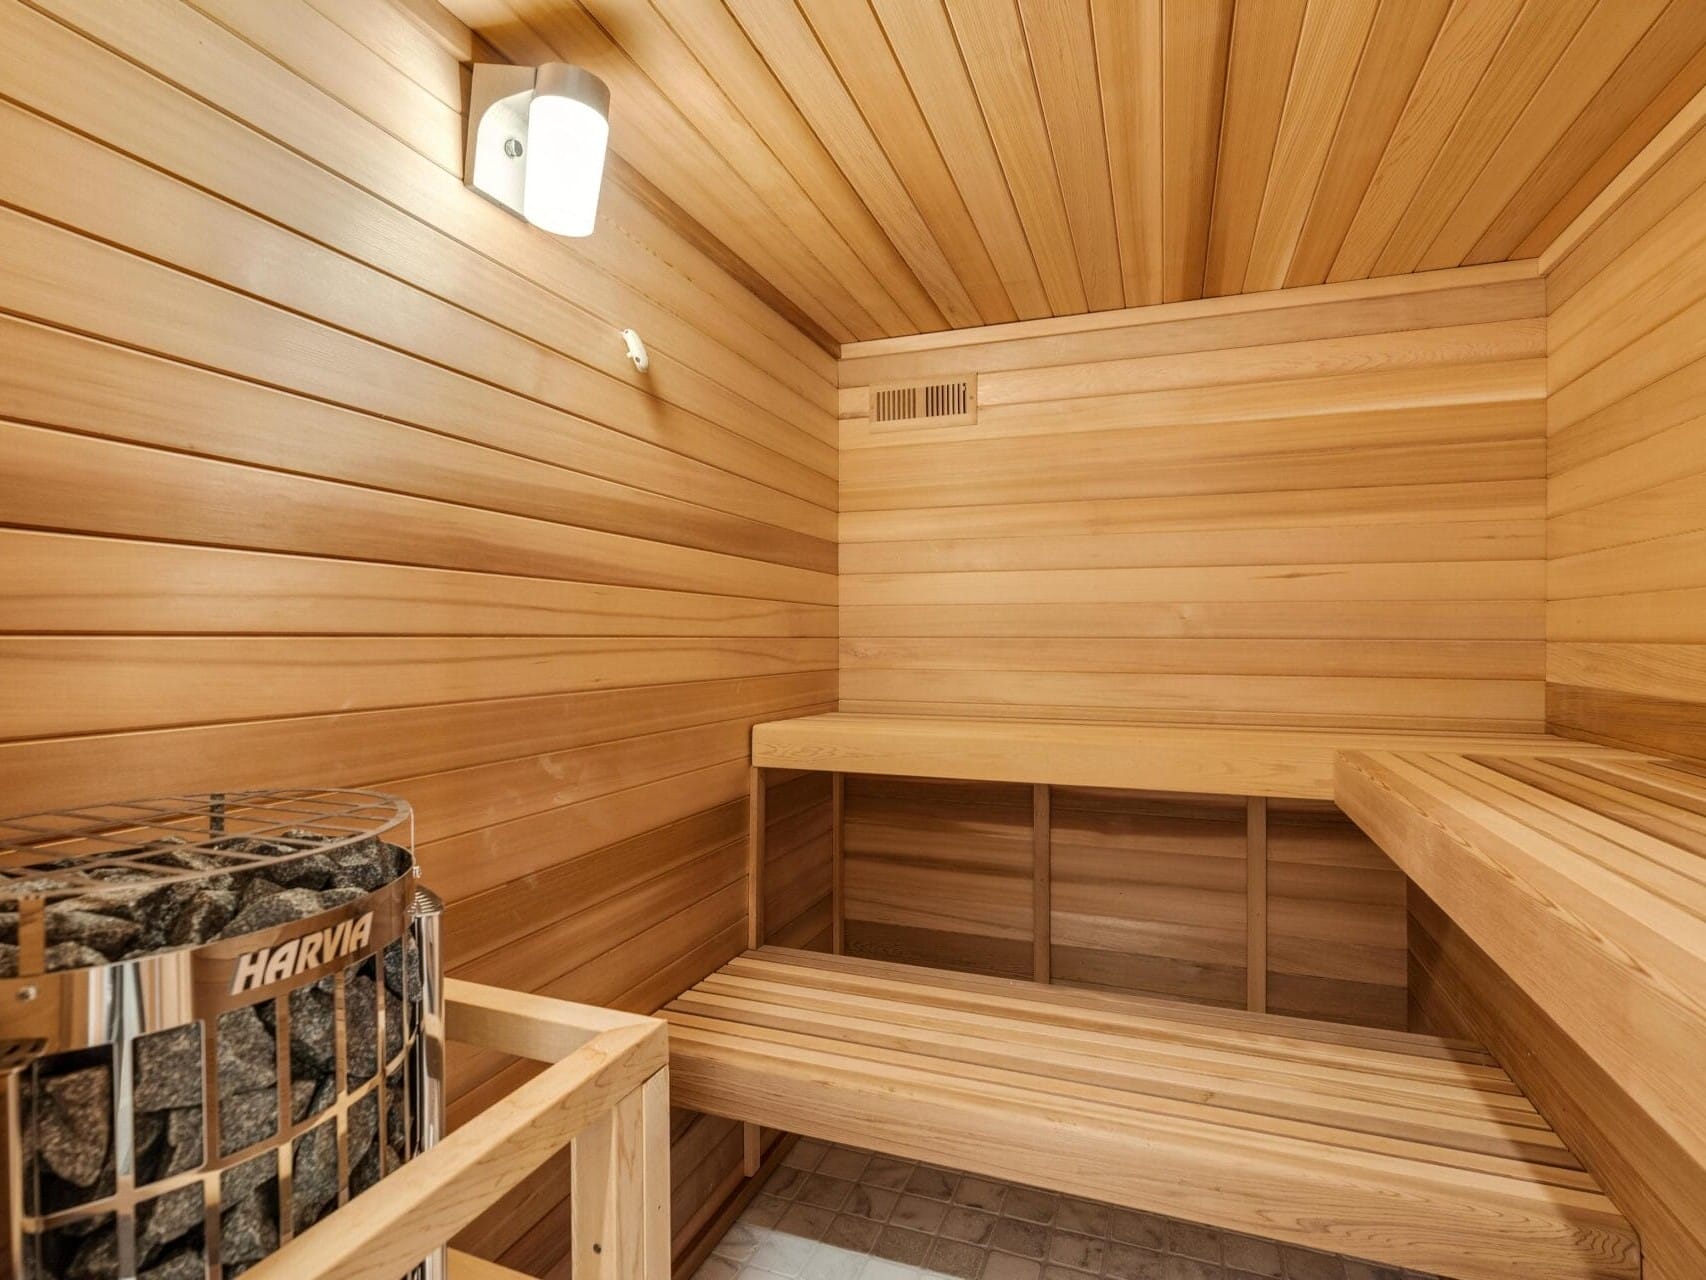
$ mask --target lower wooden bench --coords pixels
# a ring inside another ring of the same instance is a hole
[[[667,1006],[674,1105],[1243,1232],[1467,1280],[1632,1280],[1640,1274],[1639,1244],[1627,1223],[1492,1057],[1470,1044],[766,947],[733,961]]]

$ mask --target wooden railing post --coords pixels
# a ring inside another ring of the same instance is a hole
[[[570,1239],[573,1273],[577,1280],[651,1280],[669,1275],[667,1081],[667,1067],[633,1090],[573,1142],[570,1197]],[[661,1172],[659,1167],[659,1092],[663,1098]]]
[[[672,1268],[669,1071],[667,1067],[651,1076],[643,1087],[643,1150],[644,1280],[670,1280]]]

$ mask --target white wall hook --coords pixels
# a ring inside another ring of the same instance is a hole
[[[626,345],[626,354],[639,372],[644,373],[649,369],[649,355],[639,334],[632,328],[620,331]]]

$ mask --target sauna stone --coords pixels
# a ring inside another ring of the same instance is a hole
[[[142,935],[141,926],[120,916],[59,906],[46,912],[45,931],[47,944],[75,944],[100,954],[102,963],[124,957]],[[19,919],[17,911],[0,912],[0,940],[15,945],[18,941]]]
[[[134,1103],[139,1112],[156,1112],[199,1104],[201,1095],[201,1036],[199,1026],[189,1025],[141,1038],[137,1043]]]
[[[276,1080],[276,1049],[272,1032],[262,1021],[253,1006],[221,1015],[218,1025],[218,1075],[221,1091],[244,1092],[270,1086]]]
[[[191,849],[166,849],[149,860],[165,868],[211,873],[200,879],[161,886],[137,870],[104,867],[88,874],[118,885],[137,880],[135,889],[118,888],[51,904],[44,915],[49,971],[104,964],[289,923],[353,902],[395,880],[409,865],[407,852],[374,838],[332,853],[298,856],[299,846],[235,839],[224,846],[236,851],[273,855],[286,860],[258,869],[232,871],[229,862]],[[0,909],[0,978],[18,974],[18,912]],[[291,832],[286,837],[297,842],[317,839],[309,832]],[[11,886],[13,892],[28,892],[28,883]]]
[[[268,1183],[254,1190],[221,1214],[221,1242],[222,1258],[227,1267],[257,1262],[278,1247],[275,1200],[272,1184]]]
[[[306,889],[283,890],[262,879],[246,887],[247,902],[218,936],[222,938],[235,937],[306,918],[329,908],[321,900],[321,895]]]
[[[177,1240],[202,1224],[203,1216],[203,1202],[200,1185],[191,1185],[167,1194],[143,1205],[138,1214],[138,1253],[144,1257],[152,1257],[167,1244]]]
[[[139,1280],[203,1280],[205,1273],[205,1261],[202,1251],[195,1249],[183,1249],[172,1254],[155,1265],[141,1271]]]
[[[34,1114],[38,1125],[40,1158],[55,1175],[80,1188],[94,1188],[105,1167],[110,1147],[110,1074],[104,1066],[75,1071],[48,1081],[45,1085],[46,1101],[39,1103]]]
[[[247,1092],[228,1094],[220,1098],[220,1148],[223,1155],[239,1151],[277,1133],[277,1089],[270,1087]]]
[[[193,895],[175,919],[168,937],[169,943],[174,946],[191,945],[217,935],[236,914],[240,907],[239,895],[229,890],[204,890]]]

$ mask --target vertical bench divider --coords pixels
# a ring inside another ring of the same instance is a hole
[[[1267,937],[1268,931],[1267,834],[1268,802],[1266,797],[1249,797],[1247,803],[1246,889],[1247,905],[1247,1008],[1253,1012],[1267,1012]]]
[[[1033,896],[1034,979],[1039,982],[1051,982],[1052,936],[1052,857],[1050,787],[1045,784],[1034,784],[1033,789]]]
[[[837,955],[845,954],[845,857],[843,832],[845,775],[839,772],[831,774],[831,886],[832,952]]]
[[[765,922],[764,877],[766,811],[765,772],[762,768],[754,767],[749,770],[747,860],[748,882],[748,946],[753,949],[762,946],[765,940]]]

